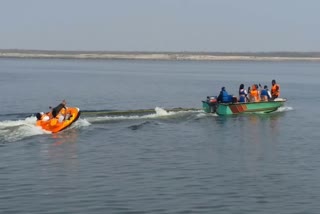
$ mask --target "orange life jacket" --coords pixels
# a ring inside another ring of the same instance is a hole
[[[252,87],[250,93],[250,101],[252,102],[256,102],[260,101],[260,94],[256,86],[257,85],[252,85]]]
[[[271,94],[272,98],[276,98],[280,96],[280,86],[278,84],[274,84],[271,88]]]
[[[251,101],[256,102],[260,101],[260,97],[259,92],[257,89],[252,89],[250,93],[251,99]]]

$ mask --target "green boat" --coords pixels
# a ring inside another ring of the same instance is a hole
[[[202,105],[203,109],[206,113],[215,113],[219,115],[230,115],[255,112],[268,113],[276,111],[279,107],[283,106],[286,101],[286,99],[282,98],[277,98],[273,100],[267,101],[253,102],[241,103],[236,101],[236,99],[233,99],[233,102],[225,103],[223,103],[217,102],[216,97],[207,97],[207,101],[202,101]]]

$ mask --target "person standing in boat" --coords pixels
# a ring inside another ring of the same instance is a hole
[[[273,99],[278,98],[280,95],[280,88],[279,84],[277,84],[275,80],[272,80],[271,94],[272,98]]]
[[[249,94],[247,92],[244,88],[244,84],[241,84],[239,88],[239,102],[246,102],[248,99],[247,95]]]
[[[268,86],[266,85],[265,84],[264,89],[261,90],[261,94],[260,95],[261,101],[269,101],[271,98],[271,94],[269,90],[268,91]]]
[[[230,102],[231,102],[230,97],[228,93],[225,88],[226,87],[222,87],[218,97],[217,100],[219,102],[225,103]]]

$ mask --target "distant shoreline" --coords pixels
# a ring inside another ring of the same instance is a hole
[[[112,59],[123,60],[168,60],[201,61],[320,61],[320,52],[137,52],[97,51],[62,51],[40,50],[16,50],[0,49],[0,58],[34,58],[57,59],[103,59],[108,60]]]

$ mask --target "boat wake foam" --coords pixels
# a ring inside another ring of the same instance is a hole
[[[208,114],[203,112],[205,111],[198,109],[181,109],[172,111],[163,109],[165,108],[156,107],[154,111],[150,111],[146,114],[136,113],[129,110],[130,114],[126,113],[122,115],[112,113],[107,115],[101,116],[96,115],[90,116],[82,116],[74,123],[69,127],[65,130],[73,129],[77,129],[89,126],[95,123],[105,123],[121,121],[132,120],[183,120],[181,121],[197,119],[207,117],[217,117],[217,114]],[[45,131],[35,125],[36,121],[36,116],[29,116],[24,119],[0,121],[0,143],[15,142],[33,136],[51,134],[51,132]],[[135,130],[139,129],[147,125],[150,125],[150,122],[143,121],[143,122],[133,125],[128,128]],[[292,107],[283,106],[273,113],[280,112],[284,112],[293,110]]]
[[[0,122],[0,142],[3,143],[17,141],[32,136],[50,133],[45,131],[40,128],[35,126],[36,118],[34,117],[30,117],[23,120],[18,120],[14,121],[10,120]]]
[[[156,112],[144,115],[129,115],[105,116],[90,117],[84,118],[90,123],[102,122],[115,121],[132,120],[149,119],[166,119],[184,117],[191,114],[197,113],[201,113],[204,111],[200,110],[190,110],[172,111],[168,111],[162,108],[158,107],[156,107],[154,111]]]
[[[7,143],[14,142],[30,137],[38,135],[51,134],[51,132],[50,131],[46,131],[35,125],[36,121],[36,117],[32,116],[28,117],[23,120],[12,120],[0,121],[0,143]],[[88,126],[90,125],[90,123],[84,119],[80,119],[71,125],[68,129],[70,129]]]
[[[277,110],[277,111],[274,112],[285,112],[293,110],[293,108],[292,107],[284,106],[283,107],[279,107]]]
[[[157,119],[183,118],[191,114],[197,113],[201,114],[201,110],[197,111],[193,110],[169,111],[159,107],[154,108],[155,113],[151,113],[144,115],[111,115],[107,116],[81,117],[74,123],[69,127],[65,130],[78,129],[82,127],[86,127],[91,125],[91,123],[122,121],[125,120]],[[30,116],[26,118],[18,120],[10,120],[0,121],[0,143],[5,143],[14,142],[30,137],[34,136],[47,134],[51,134],[51,132],[43,130],[35,125],[36,121],[36,116]],[[133,130],[138,127],[132,127]]]

